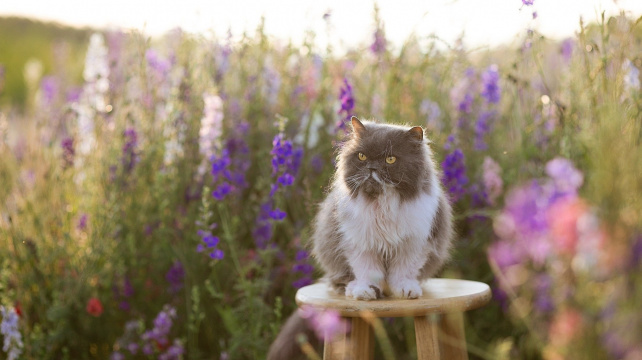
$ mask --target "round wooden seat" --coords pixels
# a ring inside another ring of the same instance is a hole
[[[324,342],[324,359],[359,360],[374,359],[374,339],[372,328],[363,318],[368,317],[401,317],[410,316],[414,317],[418,359],[422,360],[435,359],[461,360],[468,359],[463,324],[463,312],[484,306],[491,298],[491,292],[488,285],[480,282],[454,279],[430,279],[422,282],[423,295],[417,299],[407,299],[385,298],[371,301],[355,300],[336,293],[325,283],[318,283],[298,289],[295,299],[298,306],[310,306],[321,309],[331,309],[337,311],[351,322],[349,338],[345,334]]]
[[[454,279],[429,279],[422,283],[423,295],[417,299],[403,299],[387,298],[371,301],[355,300],[336,293],[325,283],[318,283],[301,288],[297,293],[295,299],[299,306],[308,305],[320,308],[337,310],[343,317],[358,317],[362,311],[370,312],[377,317],[391,317],[420,316],[435,313],[461,312],[478,308],[486,304],[491,299],[491,292],[488,285],[480,282]]]

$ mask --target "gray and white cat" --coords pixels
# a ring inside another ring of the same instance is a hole
[[[372,300],[382,297],[385,292],[399,298],[416,298],[422,295],[420,281],[434,275],[448,259],[452,236],[452,220],[450,204],[440,184],[438,172],[422,128],[364,122],[352,117],[352,138],[344,144],[339,153],[336,172],[329,194],[321,206],[315,221],[312,239],[314,256],[320,264],[325,273],[325,278],[340,292],[345,292],[346,296],[364,300]]]
[[[421,281],[434,275],[448,259],[453,235],[451,207],[439,180],[439,172],[421,127],[409,127],[362,121],[353,116],[351,138],[340,148],[336,172],[328,195],[321,205],[315,220],[312,238],[313,254],[325,273],[324,278],[340,293],[359,300],[374,300],[389,294],[395,297],[412,299],[422,295]],[[297,333],[305,332],[310,339],[312,333],[305,327],[305,322],[295,311],[269,350],[268,360],[293,359],[301,355],[294,339]]]

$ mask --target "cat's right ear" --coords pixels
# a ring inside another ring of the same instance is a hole
[[[351,118],[351,122],[353,130],[353,132],[357,137],[361,137],[364,133],[366,130],[366,128],[356,116],[352,116]]]

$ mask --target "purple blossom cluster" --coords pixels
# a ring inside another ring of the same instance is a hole
[[[455,147],[454,144],[455,140],[453,135],[450,135],[447,143],[445,147],[447,150],[452,149],[452,150],[445,158],[441,165],[443,170],[442,179],[442,183],[445,187],[450,195],[450,199],[454,203],[460,200],[465,195],[466,191],[465,187],[468,183],[468,178],[466,174],[465,161],[464,155],[461,149]]]
[[[130,127],[123,132],[123,136],[125,140],[122,150],[121,161],[122,166],[125,173],[131,173],[138,161],[138,154],[137,150],[138,138],[138,134],[135,129]]]
[[[548,179],[536,180],[512,190],[507,196],[504,209],[495,220],[494,229],[499,239],[488,248],[489,259],[496,265],[499,271],[505,274],[511,273],[514,266],[522,266],[529,263],[540,269],[549,261],[560,256],[569,256],[573,258],[576,265],[582,264],[587,268],[594,268],[601,243],[601,232],[596,218],[578,197],[577,192],[583,181],[583,175],[568,159],[557,158],[547,162],[546,169]],[[536,288],[538,295],[535,300],[536,308],[543,312],[552,311],[552,302],[546,295],[551,287],[550,278],[540,276],[533,284]],[[502,287],[512,285],[500,282]]]
[[[242,190],[248,186],[245,175],[250,166],[249,153],[249,148],[244,140],[249,130],[249,125],[246,123],[241,123],[237,128],[235,134],[226,140],[225,145],[220,154],[211,156],[211,171],[215,188],[211,194],[217,201],[221,201],[229,194],[233,192]]]
[[[112,291],[116,300],[119,301],[119,309],[123,311],[130,311],[131,307],[129,300],[134,294],[134,289],[128,276],[124,276],[122,280],[122,284],[120,286],[115,284],[112,288]]]
[[[380,55],[384,53],[385,54],[387,41],[386,42],[385,34],[382,28],[379,27],[375,30],[374,35],[374,40],[370,47],[370,50],[376,55]]]
[[[184,352],[184,348],[181,342],[177,338],[170,342],[170,334],[173,322],[177,315],[175,309],[169,305],[165,305],[163,309],[153,321],[153,328],[144,332],[139,337],[138,335],[142,330],[142,323],[138,321],[131,321],[126,324],[125,329],[125,333],[117,342],[119,349],[111,354],[111,360],[124,360],[127,353],[133,357],[141,355],[148,357],[153,356],[156,358],[166,360],[180,360]]]
[[[148,66],[150,70],[153,78],[156,83],[164,83],[170,71],[172,66],[172,62],[170,59],[162,57],[156,50],[152,49],[148,49],[145,54],[145,58]]]
[[[336,132],[343,131],[347,131],[346,125],[348,120],[353,116],[353,111],[355,104],[354,96],[352,87],[346,78],[343,79],[343,85],[340,89],[339,99],[340,103],[340,108],[338,114],[342,116],[337,123],[335,129]]]
[[[253,234],[255,242],[260,249],[266,249],[272,235],[272,221],[283,221],[288,214],[284,211],[274,206],[274,197],[279,190],[293,185],[297,173],[300,167],[303,156],[303,149],[299,147],[295,148],[293,144],[290,140],[286,140],[283,133],[279,133],[273,139],[271,154],[272,175],[276,180],[271,186],[268,200],[262,204],[256,220],[255,228]]]
[[[169,293],[175,294],[179,292],[183,287],[183,283],[185,275],[185,271],[183,266],[180,261],[175,261],[167,272],[165,277],[169,284]]]
[[[63,150],[63,154],[62,158],[63,158],[64,167],[67,168],[72,167],[74,163],[75,151],[74,146],[74,142],[73,138],[69,137],[66,137],[61,141],[61,145]]]
[[[309,253],[303,249],[297,251],[295,258],[295,264],[293,265],[292,272],[301,276],[296,280],[292,284],[294,288],[298,289],[312,283],[312,275],[314,268],[309,262]]]
[[[209,257],[218,260],[223,259],[224,253],[221,249],[217,247],[220,241],[219,237],[212,235],[212,231],[200,230],[199,229],[198,234],[205,245],[201,244],[197,244],[197,252],[203,252],[207,248],[209,252]],[[217,224],[212,224],[211,228],[215,228]]]

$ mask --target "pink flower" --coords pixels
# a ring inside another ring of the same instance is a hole
[[[319,339],[331,339],[340,333],[346,333],[348,329],[347,322],[341,318],[338,311],[330,309],[322,310],[309,306],[305,306],[299,310],[302,317],[307,320]]]
[[[578,220],[587,213],[588,207],[583,201],[577,198],[571,198],[558,201],[553,204],[547,213],[549,220],[552,239],[553,244],[560,254],[574,255],[576,251],[578,240]]]
[[[503,181],[501,177],[501,167],[490,157],[486,156],[483,163],[483,173],[482,177],[483,179],[484,187],[487,193],[489,204],[494,205],[496,199],[501,195],[503,188]]]

